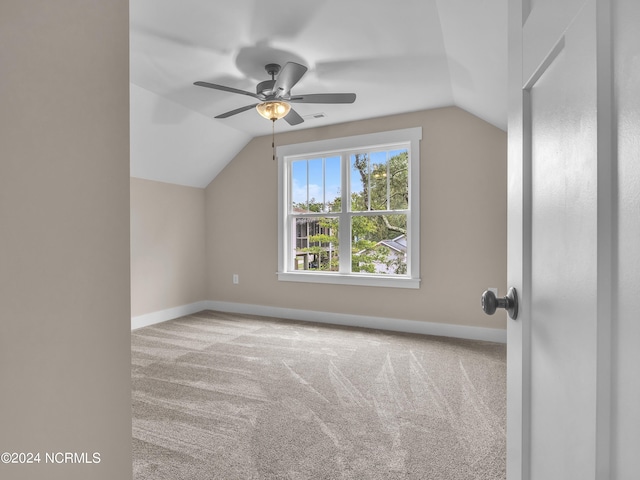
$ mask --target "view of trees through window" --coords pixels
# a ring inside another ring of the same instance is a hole
[[[295,270],[329,271],[340,272],[340,228],[348,228],[349,236],[341,236],[351,240],[350,259],[345,259],[352,272],[376,274],[407,275],[407,226],[409,203],[409,166],[408,149],[402,149],[355,153],[348,155],[292,161],[291,167],[292,194],[291,199],[291,219],[295,227]],[[348,163],[348,181],[344,182],[347,192],[342,192],[342,159]]]

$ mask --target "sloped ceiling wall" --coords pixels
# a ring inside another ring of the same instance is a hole
[[[263,68],[266,63],[297,61],[310,69],[295,87],[295,93],[355,92],[358,100],[352,105],[296,105],[297,112],[304,117],[323,112],[324,118],[307,120],[295,128],[281,121],[276,123],[276,132],[284,132],[445,106],[458,106],[500,128],[506,130],[506,12],[506,0],[405,0],[393,3],[386,0],[320,0],[312,2],[293,0],[235,0],[232,5],[221,0],[135,0],[130,3],[131,38],[131,174],[137,177],[192,186],[206,186],[253,137],[271,134],[272,125],[251,110],[223,120],[213,119],[216,115],[251,103],[251,97],[193,86],[198,79],[253,92],[258,82],[269,78]]]

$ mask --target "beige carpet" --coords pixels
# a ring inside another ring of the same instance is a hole
[[[208,311],[132,332],[132,380],[134,476],[135,480],[268,479],[492,479],[505,479],[505,346],[500,344],[355,329]]]

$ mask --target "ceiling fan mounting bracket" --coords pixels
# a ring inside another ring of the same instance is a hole
[[[265,69],[268,74],[272,76],[272,80],[280,71],[282,67],[278,64],[272,63],[265,65]]]

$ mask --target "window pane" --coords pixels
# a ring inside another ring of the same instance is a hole
[[[376,152],[371,154],[370,163],[370,206],[369,210],[388,210],[388,175],[387,152]]]
[[[316,213],[327,212],[341,212],[341,206],[341,156],[335,157],[299,160],[291,162],[291,212],[296,213],[312,212]]]
[[[298,218],[293,218],[295,235],[294,270],[331,271],[339,271],[338,245],[338,219],[334,217]]]
[[[369,155],[365,153],[358,153],[350,156],[350,166],[351,170],[350,175],[351,201],[351,211],[365,211],[369,210],[369,197],[368,193],[369,173]]]
[[[327,158],[325,160],[325,197],[326,207],[325,211],[336,212],[341,212],[341,156]]]
[[[407,239],[406,235],[407,223],[407,215],[356,215],[352,217],[351,228],[352,254],[352,272],[356,272],[376,274],[407,275]]]
[[[389,177],[389,209],[394,210],[409,209],[409,203],[408,154],[408,149],[389,151],[388,171]]]
[[[355,212],[362,211],[401,210],[408,209],[409,186],[408,181],[408,149],[399,149],[397,150],[354,154],[350,156],[351,179],[350,183],[351,191],[351,211]]]
[[[306,159],[301,161],[295,161],[291,162],[291,203],[290,210],[293,212],[304,212],[308,211],[307,202],[308,198],[307,191],[307,163]]]
[[[320,158],[316,159],[308,160],[308,170],[309,174],[308,179],[308,192],[309,211],[314,212],[319,212],[323,211],[324,203],[324,192],[323,169],[323,159]]]

